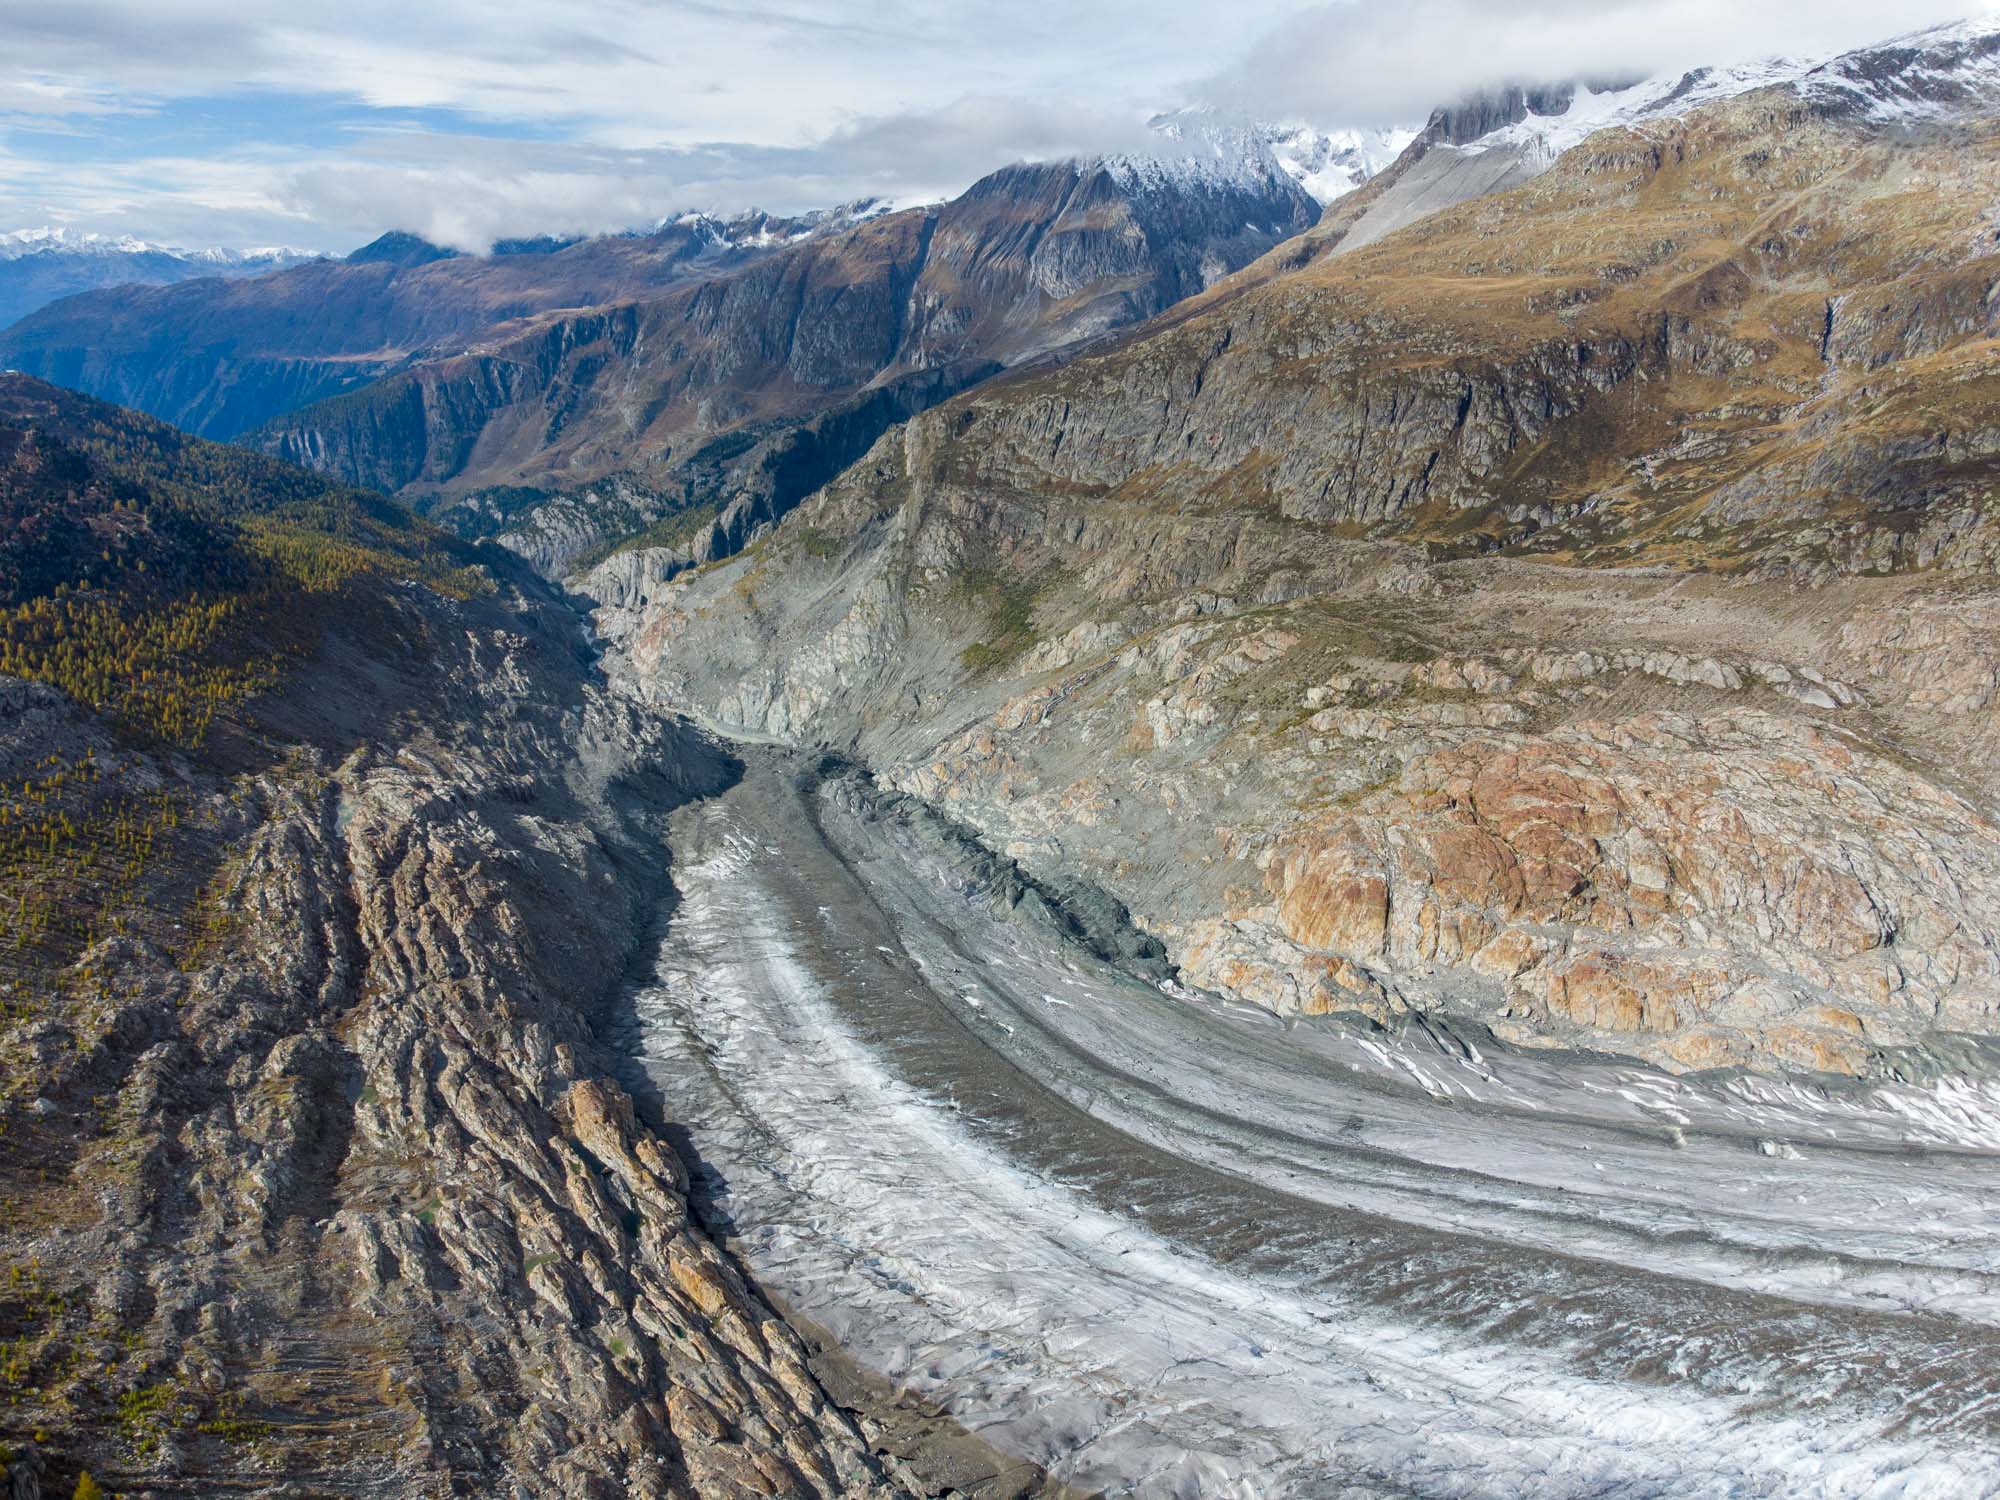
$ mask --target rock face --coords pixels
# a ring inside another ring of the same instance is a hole
[[[1873,1044],[1915,1045],[1930,1031],[1990,1033],[2000,1012],[1992,962],[2000,936],[1981,909],[1963,913],[1940,889],[1993,890],[2000,879],[1996,829],[1965,802],[1816,728],[1741,709],[1699,718],[1657,712],[1540,734],[1470,735],[1408,761],[1392,786],[1296,834],[1275,856],[1265,882],[1271,902],[1228,924],[1265,923],[1301,952],[1334,951],[1369,967],[1466,969],[1500,986],[1499,1034],[1526,1044],[1602,1033],[1658,1035],[1648,1047],[1683,1067],[1743,1062],[1755,1051],[1802,1070],[1861,1071]],[[1342,998],[1337,984],[1297,1002]],[[1866,783],[1874,798],[1850,796],[1847,783]]]
[[[1035,871],[1080,870],[1125,902],[1193,981],[1287,1012],[1452,1013],[1521,1046],[1591,1047],[1666,1064],[1861,1073],[1942,1066],[2000,1028],[2000,852],[1994,839],[1994,350],[1988,298],[1999,272],[1976,186],[1999,160],[1987,116],[1938,117],[1930,134],[1827,103],[1822,79],[1734,96],[1590,137],[1525,186],[1432,214],[1377,244],[1274,259],[1116,349],[980,390],[910,422],[744,557],[685,580],[645,553],[590,575],[632,689],[731,727],[860,753],[886,782],[939,803]]]
[[[7,1103],[9,1138],[44,1150],[70,1139],[77,1218],[62,1229],[18,1220],[7,1233],[9,1260],[73,1295],[125,1339],[106,1372],[146,1393],[149,1430],[127,1445],[88,1416],[101,1393],[54,1378],[11,1415],[49,1428],[106,1485],[190,1493],[220,1481],[298,1494],[458,1486],[493,1494],[766,1496],[893,1493],[852,1424],[821,1395],[794,1338],[686,1216],[686,1171],[615,1081],[604,1009],[663,881],[656,815],[725,774],[711,752],[580,685],[574,617],[560,607],[439,609],[411,590],[391,627],[431,667],[405,676],[341,643],[325,666],[387,694],[418,693],[425,728],[340,753],[350,728],[318,680],[269,710],[303,741],[282,766],[194,788],[230,837],[207,917],[219,939],[192,956],[113,936],[79,960],[107,986],[88,1018],[43,1021],[9,1038],[18,1088]],[[8,759],[15,764],[92,737],[91,726],[54,704],[9,721]]]
[[[887,427],[998,371],[998,365],[976,363],[916,373],[865,390],[807,417],[763,421],[688,447],[681,457],[642,475],[625,470],[570,491],[512,487],[418,498],[429,514],[463,534],[489,534],[551,578],[563,577],[583,558],[600,555],[609,543],[635,537],[652,544],[655,566],[671,555],[677,568],[731,556],[840,470],[859,459]],[[479,513],[495,495],[508,497],[500,523],[489,528]],[[663,533],[676,539],[671,549],[657,544]]]
[[[1574,83],[1534,87],[1507,86],[1434,110],[1420,137],[1425,150],[1432,146],[1464,146],[1532,116],[1562,116],[1572,107],[1577,90]]]

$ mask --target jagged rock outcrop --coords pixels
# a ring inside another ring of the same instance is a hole
[[[556,605],[455,607],[411,587],[386,628],[425,668],[396,670],[356,641],[335,641],[323,668],[368,683],[350,702],[313,674],[267,713],[300,743],[290,759],[228,780],[178,775],[228,850],[207,906],[208,940],[180,952],[113,935],[78,961],[104,988],[88,1012],[13,1032],[7,1134],[23,1150],[73,1143],[60,1172],[80,1195],[69,1223],[18,1221],[7,1232],[9,1259],[121,1337],[105,1373],[130,1390],[125,1424],[88,1425],[95,1383],[52,1372],[10,1415],[48,1431],[107,1486],[192,1495],[217,1482],[288,1495],[447,1486],[542,1496],[901,1494],[808,1371],[802,1347],[687,1216],[685,1169],[617,1083],[606,1008],[665,883],[657,817],[726,774],[711,750],[603,696],[583,679],[574,617]],[[34,688],[35,712],[8,716],[10,764],[93,743],[107,759],[121,753],[50,691]],[[410,731],[352,739],[376,694],[423,705]],[[60,1349],[71,1321],[59,1312],[29,1331],[32,1347]]]
[[[1480,93],[1434,110],[1418,138],[1425,150],[1434,145],[1463,146],[1533,116],[1561,116],[1570,109],[1578,89],[1574,82],[1531,86],[1512,85]],[[1592,85],[1593,91],[1603,91],[1605,85]]]
[[[0,907],[9,915],[0,949],[0,1264],[0,1459],[14,1481],[68,1495],[86,1470],[107,1494],[887,1495],[911,1491],[812,1375],[807,1351],[689,1213],[687,1168],[667,1140],[669,1099],[638,1105],[621,1085],[620,998],[670,893],[664,819],[675,806],[726,785],[735,768],[716,747],[605,692],[583,622],[566,599],[502,551],[473,552],[381,500],[17,375],[0,391]]]

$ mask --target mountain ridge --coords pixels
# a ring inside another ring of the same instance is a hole
[[[689,1168],[620,1082],[613,1002],[667,887],[660,837],[668,809],[728,784],[729,763],[691,734],[607,697],[574,610],[509,554],[470,548],[386,501],[14,373],[0,379],[0,876],[10,916],[0,961],[7,1224],[8,1445],[0,1469],[15,1493],[138,1491],[496,1492],[530,1471],[547,1494],[912,1496],[895,1447],[828,1400],[800,1343],[689,1212]],[[504,1265],[507,1287],[450,1268]],[[167,694],[205,715],[151,714]]]
[[[1356,246],[1334,205],[1314,255],[1290,246],[1230,285],[1058,368],[1006,376],[911,421],[739,559],[685,575],[638,552],[601,563],[586,580],[633,691],[757,735],[838,746],[1036,868],[1097,878],[1204,988],[1293,1015],[1348,1010],[1391,1026],[1434,1012],[1521,1045],[1613,1052],[1669,1067],[1888,1073],[2000,1034],[2000,942],[1991,755],[2000,661],[1992,649],[2000,408],[1993,403],[1995,253],[1979,187],[2000,157],[2000,116],[1983,93],[1922,132],[1797,85],[1745,89],[1593,133],[1510,190],[1468,198]],[[1345,210],[1365,217],[1397,183],[1386,172]]]
[[[487,1495],[575,1500],[1080,1500],[1081,1494],[1976,1492],[2000,1451],[1995,1160],[2000,1132],[2000,25],[1944,27],[1824,61],[1506,88],[1443,107],[1406,143],[1204,118],[1174,152],[1009,165],[946,204],[674,218],[635,235],[502,241],[476,257],[395,229],[350,256],[246,280],[100,293],[38,313],[20,350],[238,436],[227,445],[18,371],[0,372],[0,1406],[0,1489],[17,1495]]]
[[[628,518],[617,504],[593,521],[582,502],[553,497],[624,475],[645,524],[708,507],[718,513],[702,549],[726,548],[851,462],[888,425],[1010,365],[1036,361],[1161,311],[1310,226],[1320,210],[1260,144],[1256,155],[1205,159],[1185,173],[1120,161],[1009,166],[989,175],[949,204],[868,216],[852,226],[784,243],[753,263],[646,299],[551,315],[513,336],[444,360],[419,363],[361,390],[280,418],[245,441],[384,490],[421,496],[435,515],[449,512],[430,499],[524,485],[549,490],[552,516],[526,522],[518,543],[550,569],[608,539]]]

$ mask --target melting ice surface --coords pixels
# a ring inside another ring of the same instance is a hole
[[[692,1134],[738,1251],[759,1277],[869,1367],[946,1405],[963,1425],[1087,1488],[1133,1496],[1981,1496],[2000,1490],[2000,1092],[1978,1083],[1840,1092],[1754,1080],[1702,1084],[1628,1067],[1483,1054],[1459,1045],[1301,1025],[1144,985],[1025,923],[1002,921],[910,839],[819,802],[823,830],[778,774],[756,768],[736,793],[683,815],[682,900],[639,1008],[643,1062]]]

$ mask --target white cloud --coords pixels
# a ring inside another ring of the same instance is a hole
[[[501,236],[582,233],[642,224],[688,208],[729,212],[755,205],[785,213],[873,196],[910,204],[949,196],[1000,164],[1142,145],[1147,135],[1137,113],[1122,118],[1060,100],[974,97],[932,110],[849,121],[818,142],[803,146],[764,146],[740,143],[624,148],[569,142],[536,143],[401,131],[376,134],[346,153],[274,168],[272,196],[299,219],[366,236],[389,222],[461,248],[482,248]]]
[[[933,108],[959,96],[1061,94],[1113,104],[1156,95],[1210,57],[1297,9],[1297,0],[1242,0],[1227,11],[1190,0],[1101,0],[1083,5],[1041,0],[978,8],[949,0],[783,0],[745,6],[708,0],[545,0],[534,6],[493,5],[489,0],[354,0],[312,6],[293,0],[10,0],[0,11],[0,51],[35,68],[94,79],[137,96],[183,96],[255,87],[349,96],[381,108],[448,108],[498,120],[579,122],[605,143],[657,145],[726,140],[765,145],[802,145],[847,119]]]
[[[0,228],[48,220],[190,242],[292,242],[343,249],[392,226],[471,246],[501,235],[620,228],[688,207],[795,210],[873,194],[911,201],[953,192],[1005,161],[1127,146],[1149,110],[1202,100],[1334,126],[1418,122],[1436,105],[1489,82],[1665,71],[1768,52],[1812,53],[1873,40],[1939,18],[1950,1],[1766,0],[1288,0],[1023,0],[985,8],[944,0],[550,0],[529,8],[474,0],[7,0],[0,8],[0,50],[15,66],[0,86]],[[235,136],[194,143],[171,135],[174,112],[232,99],[253,121]],[[315,135],[293,122],[337,106],[349,117]],[[412,121],[408,111],[449,111],[445,119]],[[53,129],[76,148],[53,151]]]
[[[1421,120],[1436,106],[1493,84],[1652,76],[1770,56],[1813,57],[1864,45],[1953,17],[1966,10],[1966,0],[1565,0],[1338,0],[1303,11],[1277,26],[1238,60],[1206,79],[1199,91],[1224,103],[1304,116],[1324,123],[1366,125]]]

